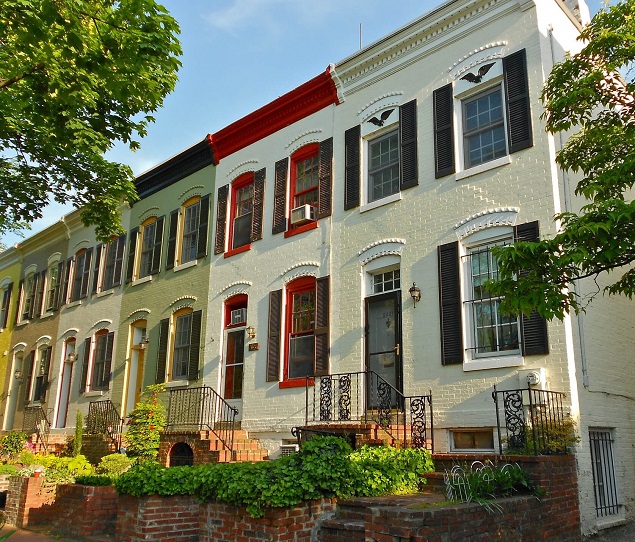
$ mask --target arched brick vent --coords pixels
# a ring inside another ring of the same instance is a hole
[[[191,466],[194,462],[194,453],[190,445],[184,442],[179,442],[174,444],[169,453],[169,467],[180,466]]]

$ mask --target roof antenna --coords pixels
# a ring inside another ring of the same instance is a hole
[[[359,48],[362,49],[362,24],[360,21],[359,30]]]

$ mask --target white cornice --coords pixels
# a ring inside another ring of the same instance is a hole
[[[358,256],[361,256],[365,252],[371,249],[381,245],[397,244],[404,245],[407,243],[404,239],[394,238],[385,239],[376,241],[367,246],[358,252]]]
[[[248,287],[252,286],[253,283],[250,281],[244,281],[240,280],[242,281],[236,281],[229,284],[219,290],[219,295],[222,295],[229,290],[238,287]],[[234,295],[233,291],[231,295]],[[241,292],[244,293],[246,292]]]
[[[463,220],[454,226],[457,236],[462,239],[476,232],[487,228],[499,226],[511,226],[515,225],[518,213],[520,209],[516,207],[501,207],[479,212]]]

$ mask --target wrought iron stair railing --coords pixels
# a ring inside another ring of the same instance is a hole
[[[222,444],[226,450],[233,451],[236,417],[239,410],[232,406],[212,388],[208,386],[199,387],[170,390],[167,418],[166,429],[172,431],[182,429],[208,430],[213,433]]]
[[[45,452],[48,452],[48,442],[51,424],[48,419],[47,414],[43,407],[39,405],[35,406],[26,406],[24,411],[23,426],[23,432],[30,434],[36,433],[37,439],[41,444]]]
[[[89,402],[89,409],[86,424],[86,430],[87,434],[102,435],[108,438],[114,445],[117,451],[120,451],[123,431],[123,420],[115,404],[108,400]]]
[[[499,390],[494,386],[492,396],[495,404],[498,435],[498,449],[500,453],[511,453],[515,452],[530,453],[537,455],[560,453],[566,453],[566,446],[559,451],[562,441],[562,430],[566,426],[565,422],[566,416],[563,405],[566,393],[537,389],[532,389],[529,384],[527,389]]]
[[[333,426],[356,423],[375,424],[379,426],[397,442],[405,446],[428,449],[434,452],[432,395],[407,396],[393,386],[373,371],[334,374],[318,377],[310,377],[306,379],[306,426],[324,425]]]

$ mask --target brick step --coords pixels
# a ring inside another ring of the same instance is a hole
[[[426,491],[439,491],[444,492],[445,489],[444,474],[443,472],[435,471],[436,472],[425,473],[424,477],[426,480],[426,486],[425,484]]]
[[[340,519],[353,521],[360,520],[364,520],[367,512],[367,507],[358,501],[350,500],[342,500],[338,502],[336,517]]]
[[[344,539],[350,542],[365,542],[365,520],[352,520],[335,518],[325,520],[321,523],[320,530],[319,539],[327,542],[330,540],[340,540]]]

